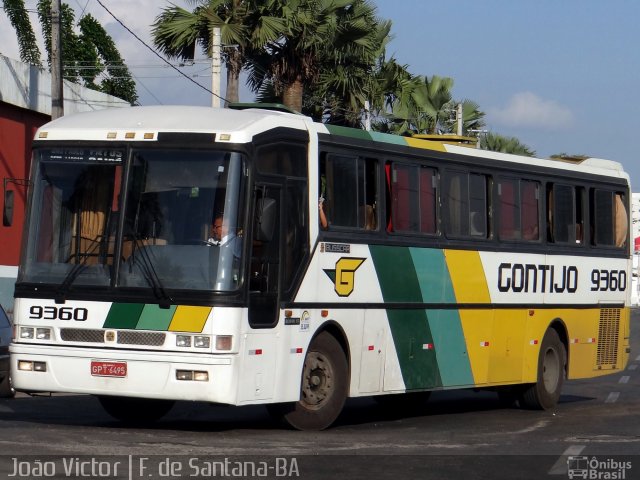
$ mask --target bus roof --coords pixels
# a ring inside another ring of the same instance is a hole
[[[180,132],[221,134],[216,140],[237,143],[250,142],[253,136],[278,126],[306,130],[306,124],[310,121],[307,117],[271,110],[247,109],[243,110],[221,109],[197,106],[144,106],[130,108],[123,111],[119,109],[108,109],[61,117],[42,126],[36,134],[36,139],[57,140],[77,140],[120,141],[124,140],[143,141],[156,141],[160,132]],[[229,137],[224,140],[220,140],[223,133]]]
[[[562,160],[527,157],[471,148],[470,137],[435,135],[419,135],[408,137],[313,122],[311,118],[299,114],[283,112],[278,109],[251,108],[251,105],[242,105],[242,109],[220,109],[198,106],[147,106],[124,109],[108,109],[65,116],[43,125],[36,133],[37,140],[135,141],[156,141],[160,132],[216,133],[216,141],[228,143],[248,143],[256,135],[277,127],[283,127],[348,138],[452,153],[469,157],[483,158],[515,163],[537,165],[542,167],[604,175],[629,179],[620,163],[608,160],[588,158],[573,162],[567,162]]]

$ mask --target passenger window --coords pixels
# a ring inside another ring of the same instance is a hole
[[[488,177],[480,174],[470,174],[463,172],[449,171],[446,176],[445,209],[445,229],[448,236],[468,236],[478,238],[488,238],[488,214],[487,189]]]
[[[596,189],[592,196],[592,222],[594,230],[592,244],[598,246],[611,246],[620,248],[625,246],[627,240],[629,225],[625,197],[624,193]]]
[[[321,180],[320,191],[321,195],[324,199],[323,208],[329,226],[346,227],[367,230],[377,230],[377,160],[375,159],[335,154],[328,154],[321,166],[320,176]]]
[[[391,205],[392,217],[389,226],[389,231],[435,234],[437,230],[436,214],[437,196],[437,178],[436,169],[398,163],[393,163],[391,167],[391,179],[390,183],[391,193]]]
[[[498,185],[499,233],[499,239],[510,241],[514,240],[535,241],[540,239],[539,217],[540,207],[540,186],[539,182],[509,178],[500,178]]]
[[[554,243],[572,245],[580,245],[584,243],[584,225],[585,213],[584,190],[582,187],[576,187],[568,185],[556,184],[549,184],[547,187],[548,240]]]

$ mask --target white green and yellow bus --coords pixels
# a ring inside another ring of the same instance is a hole
[[[623,371],[629,356],[630,276],[629,179],[618,163],[591,158],[575,163],[522,157],[473,149],[457,139],[401,137],[321,124],[298,114],[256,108],[220,109],[175,106],[108,110],[63,117],[41,127],[35,138],[27,225],[15,297],[15,334],[11,350],[15,389],[28,392],[66,392],[96,395],[108,413],[123,421],[150,421],[162,417],[179,399],[234,405],[265,404],[297,429],[323,429],[334,423],[348,397],[372,396],[398,404],[424,398],[433,390],[487,387],[524,407],[547,409],[557,405],[564,379],[588,378]]]

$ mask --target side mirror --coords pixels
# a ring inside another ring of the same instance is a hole
[[[271,198],[262,198],[257,200],[256,205],[256,210],[254,228],[254,237],[256,241],[269,242],[272,240],[275,228],[278,213],[276,200]]]
[[[3,223],[3,226],[10,226],[13,224],[14,202],[14,190],[5,190],[4,195]]]

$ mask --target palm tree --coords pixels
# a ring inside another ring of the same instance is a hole
[[[484,119],[485,113],[479,110],[479,106],[476,102],[466,99],[462,101],[454,101],[450,103],[449,108],[450,115],[447,118],[446,116],[442,126],[445,133],[457,133],[457,118],[455,113],[458,104],[462,104],[462,135],[473,135],[478,133],[485,125]]]
[[[421,131],[426,130],[425,133],[430,134],[440,133],[444,128],[445,123],[450,117],[452,102],[452,96],[451,91],[454,82],[453,78],[434,75],[430,79],[424,76],[424,88],[418,89],[414,96],[416,103],[418,107],[417,116],[414,120]]]
[[[535,156],[535,152],[525,145],[520,142],[516,137],[508,137],[497,134],[488,133],[481,138],[480,147],[481,149],[498,152],[513,154],[528,156]]]
[[[410,73],[407,65],[401,65],[393,58],[386,60],[382,58],[377,67],[371,82],[372,86],[370,95],[372,100],[372,113],[374,118],[373,129],[382,132],[402,135],[411,133],[411,127],[408,118],[414,115],[408,113],[415,109],[413,94],[421,81],[421,77],[417,77]]]
[[[390,130],[395,133],[403,135],[414,134],[434,134],[448,132],[451,114],[455,107],[452,97],[451,90],[454,80],[451,78],[434,75],[430,78],[421,76],[410,76],[405,79],[402,90],[393,103],[391,114],[391,123]]]
[[[327,123],[337,124],[354,127],[362,127],[365,102],[369,100],[370,108],[375,109],[381,104],[381,92],[378,75],[384,62],[384,50],[390,38],[391,21],[378,21],[374,16],[375,12],[366,2],[356,2],[353,7],[347,11],[348,17],[340,21],[345,36],[349,37],[359,30],[368,32],[361,45],[351,44],[348,40],[340,39],[336,49],[325,49],[328,54],[323,60],[317,82],[308,89],[310,95],[305,95],[303,113],[311,113],[314,109],[321,111],[322,116]]]
[[[249,83],[254,91],[259,92],[270,84],[284,104],[297,111],[302,111],[304,90],[319,81],[325,66],[330,65],[335,68],[340,65],[344,66],[355,58],[364,59],[374,65],[379,46],[375,41],[376,35],[371,33],[378,28],[373,24],[375,8],[366,0],[264,0],[274,14],[286,22],[286,31],[276,40],[269,42],[263,50],[252,52],[249,70]]]
[[[152,31],[154,45],[168,57],[185,60],[194,58],[196,44],[201,46],[209,57],[211,53],[213,27],[219,27],[221,31],[221,40],[224,45],[234,45],[234,47],[223,49],[222,57],[227,71],[227,85],[226,102],[237,102],[239,97],[239,76],[243,66],[248,48],[259,48],[268,42],[277,39],[284,29],[285,21],[269,14],[269,1],[229,0],[202,0],[192,2],[197,5],[192,12],[174,5],[165,9],[155,20]]]

